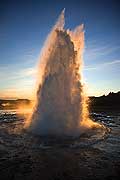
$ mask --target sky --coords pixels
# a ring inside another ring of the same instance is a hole
[[[65,8],[65,28],[73,29],[76,26],[83,23],[85,31],[84,65],[83,73],[86,85],[87,92],[89,96],[98,96],[112,92],[110,91],[116,92],[120,90],[120,17],[120,4],[119,0],[0,0],[0,98],[26,98],[33,99],[36,86],[36,69],[38,62],[41,49],[47,36],[63,8]]]

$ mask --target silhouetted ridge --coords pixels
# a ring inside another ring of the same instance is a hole
[[[112,92],[109,93],[109,94],[105,96],[105,95],[98,97],[90,97],[90,108],[91,110],[100,109],[98,108],[103,109],[120,109],[120,91],[116,93]]]

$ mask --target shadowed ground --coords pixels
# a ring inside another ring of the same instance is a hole
[[[59,138],[55,138],[49,137],[50,138],[35,136],[26,132],[20,131],[22,129],[24,122],[24,117],[17,117],[16,113],[11,112],[8,113],[2,112],[0,116],[0,180],[9,179],[22,180],[26,179],[33,180],[39,179],[50,180],[59,180],[63,179],[67,180],[92,179],[90,180],[99,179],[113,180],[118,178],[118,172],[120,168],[120,134],[119,130],[120,122],[120,112],[94,113],[91,114],[92,118],[98,121],[102,121],[105,125],[111,129],[111,130],[107,136],[99,141],[90,141],[89,137],[85,144],[80,141],[67,138],[64,140]],[[84,139],[84,134],[82,138]]]

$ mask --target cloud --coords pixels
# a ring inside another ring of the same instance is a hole
[[[36,68],[25,68],[27,69],[23,69],[20,73],[21,77],[23,75],[27,77],[30,76],[35,76],[36,74]]]
[[[85,56],[87,60],[89,60],[99,58],[102,56],[102,57],[105,56],[105,57],[114,54],[112,53],[116,53],[120,51],[120,46],[112,43],[111,45],[111,42],[106,44],[101,43],[103,44],[98,43],[100,42],[92,41],[88,41],[85,47]]]
[[[86,66],[85,65],[84,70],[96,70],[102,68],[106,66],[111,66],[117,64],[119,64],[120,62],[120,60],[115,60],[107,62],[100,64],[96,64],[98,65],[91,67],[93,66]]]
[[[22,69],[17,69],[12,67],[12,68],[5,66],[7,67],[0,67],[0,98],[5,98],[9,99],[14,98],[28,98],[33,99],[33,97],[35,93],[33,93],[35,90],[35,82],[36,69],[35,67],[31,67]]]
[[[15,80],[17,80],[23,78],[35,77],[36,73],[37,72],[36,67],[32,67],[21,69],[20,67],[20,69],[15,67],[11,67],[3,66],[5,67],[0,67],[0,75],[1,79],[0,77],[0,82],[5,81],[12,80],[10,81]]]

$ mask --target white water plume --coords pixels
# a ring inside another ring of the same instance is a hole
[[[32,132],[37,134],[44,135],[79,135],[86,128],[90,128],[95,125],[98,125],[89,119],[89,114],[87,104],[87,99],[84,90],[82,76],[83,60],[84,36],[83,25],[78,26],[72,31],[64,29],[64,9],[59,17],[57,22],[51,31],[45,43],[41,53],[40,60],[38,76],[38,88],[35,106],[31,117],[29,122],[29,127]]]

